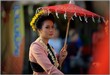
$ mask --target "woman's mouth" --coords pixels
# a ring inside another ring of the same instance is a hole
[[[49,34],[51,36],[54,34]]]

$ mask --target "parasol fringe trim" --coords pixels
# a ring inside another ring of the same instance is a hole
[[[49,9],[48,10],[48,15],[51,13]]]
[[[84,16],[86,23],[88,23],[86,15]]]
[[[66,18],[66,13],[65,11],[64,18],[65,20]]]
[[[74,16],[77,17],[76,13],[74,13]]]
[[[79,16],[80,21],[82,21],[81,17]]]
[[[57,10],[56,11],[56,17],[59,18]]]
[[[102,17],[103,22],[106,23],[104,17]]]
[[[75,18],[71,17],[72,20],[75,20],[73,19]]]
[[[95,20],[93,16],[92,15],[92,20],[95,24]]]
[[[37,7],[36,13],[38,13],[40,11],[41,7],[39,7],[38,9]]]

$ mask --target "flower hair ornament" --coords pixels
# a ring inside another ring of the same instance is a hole
[[[38,18],[39,16],[45,13],[45,11],[44,10],[40,10],[39,12],[35,14],[35,15],[32,19],[30,23],[31,28],[32,26],[33,31],[36,31],[37,28],[36,27],[35,22]]]

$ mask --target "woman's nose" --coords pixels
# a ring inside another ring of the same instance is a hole
[[[55,29],[51,28],[50,27],[50,31],[53,31]]]

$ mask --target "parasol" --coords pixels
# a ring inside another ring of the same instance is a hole
[[[64,4],[51,6],[41,7],[37,9],[37,13],[38,12],[41,10],[45,10],[49,13],[47,14],[51,13],[55,13],[57,18],[59,18],[58,14],[61,13],[59,14],[64,14],[64,18],[67,19],[68,19],[67,27],[66,32],[65,40],[64,45],[66,45],[67,41],[68,32],[69,28],[69,24],[71,19],[74,20],[73,16],[78,17],[79,17],[80,21],[82,21],[82,18],[80,17],[84,17],[84,18],[87,24],[88,20],[87,21],[88,17],[91,17],[92,21],[95,22],[95,19],[93,18],[97,17],[98,18],[98,22],[100,22],[102,18],[103,21],[105,21],[103,17],[99,15],[85,9],[78,6],[74,4],[68,3],[70,4]]]

